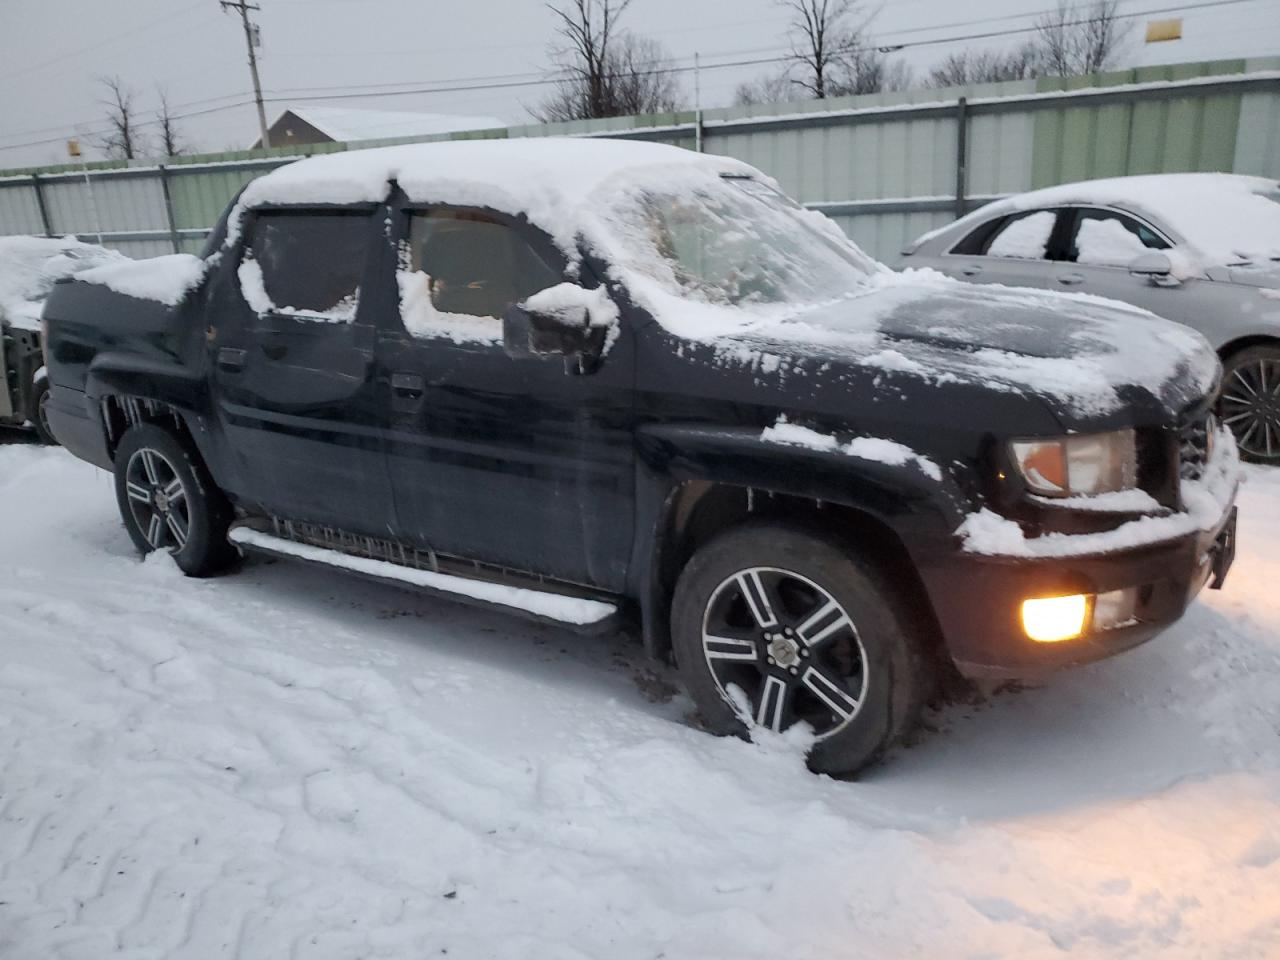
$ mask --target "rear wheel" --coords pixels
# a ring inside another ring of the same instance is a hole
[[[761,727],[780,732],[802,721],[811,728],[816,739],[808,757],[811,770],[847,777],[874,762],[917,722],[929,678],[919,629],[892,587],[840,543],[781,525],[759,524],[736,529],[707,545],[692,558],[679,579],[673,606],[673,645],[683,681],[712,732],[743,735]]]
[[[1228,357],[1224,363],[1223,384],[1217,407],[1220,420],[1233,431],[1242,457],[1251,462],[1276,465],[1280,463],[1280,347],[1263,345],[1248,348]]]
[[[123,437],[115,455],[115,484],[119,508],[129,535],[141,554],[167,549],[181,569],[190,576],[205,576],[227,566],[237,554],[225,537],[233,515],[229,504],[214,484],[197,456],[169,432],[151,423],[130,428]]]
[[[36,433],[41,442],[48,445],[56,445],[57,441],[49,425],[48,418],[49,387],[47,381],[42,380],[34,386],[32,398],[32,408],[31,419]]]

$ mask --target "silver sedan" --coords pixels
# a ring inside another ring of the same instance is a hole
[[[1224,377],[1218,412],[1236,435],[1242,453],[1250,460],[1280,464],[1280,183],[1271,179],[1222,174],[1167,174],[1106,179],[1054,187],[998,200],[947,226],[920,237],[903,252],[898,268],[932,268],[962,280],[1093,294],[1127,302],[1204,333],[1223,359]]]

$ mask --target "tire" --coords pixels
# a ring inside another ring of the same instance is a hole
[[[49,388],[47,380],[42,380],[35,385],[32,395],[32,405],[31,420],[36,434],[41,443],[48,445],[57,445],[58,441],[50,429],[47,416],[47,407],[49,399]]]
[[[672,639],[680,676],[709,730],[718,734],[746,736],[758,725],[782,731],[800,719],[810,722],[817,737],[807,759],[811,770],[847,779],[872,764],[917,724],[931,678],[920,625],[897,593],[874,569],[836,540],[777,523],[757,523],[736,528],[703,547],[691,558],[679,577],[672,606]]]
[[[1233,431],[1242,458],[1253,463],[1280,465],[1280,346],[1261,345],[1247,348],[1229,356],[1224,362],[1223,386],[1216,407],[1219,419]]]
[[[144,555],[158,549],[168,549],[178,566],[189,576],[207,576],[231,564],[238,555],[225,536],[234,514],[227,499],[213,482],[199,457],[170,432],[151,423],[131,427],[124,435],[115,454],[115,485],[118,505],[124,524],[137,549]]]

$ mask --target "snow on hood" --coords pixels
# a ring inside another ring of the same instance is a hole
[[[1213,390],[1220,367],[1215,352],[1199,333],[1128,305],[1091,296],[962,283],[927,269],[901,272],[877,271],[850,295],[782,318],[741,323],[737,328],[708,329],[702,337],[728,362],[759,363],[762,357],[793,357],[805,353],[829,361],[915,375],[928,381],[981,383],[992,389],[1045,397],[1073,416],[1094,417],[1113,412],[1125,404],[1124,387],[1139,386],[1176,412]]]
[[[201,282],[208,267],[205,260],[190,254],[172,254],[143,260],[130,260],[123,258],[118,263],[114,262],[78,273],[77,279],[106,287],[118,293],[138,299],[149,300],[172,306],[177,304]]]
[[[228,221],[227,244],[236,242],[244,210],[267,204],[380,202],[385,199],[394,180],[413,202],[475,205],[527,217],[549,233],[566,253],[574,257],[584,203],[601,184],[638,171],[677,168],[763,176],[749,166],[729,158],[700,154],[668,145],[604,139],[542,138],[453,141],[395,146],[322,155],[290,163],[255,180],[246,187]]]
[[[995,214],[1073,203],[1085,203],[1116,207],[1147,216],[1178,234],[1204,265],[1229,265],[1247,262],[1257,263],[1280,259],[1280,183],[1273,179],[1221,173],[1180,173],[1111,178],[1062,185],[1021,194],[991,203],[966,216],[958,223],[980,223]],[[933,230],[916,241],[921,243],[940,232]]]
[[[57,280],[80,273],[101,264],[127,260],[122,255],[99,246],[78,241],[74,237],[50,238],[23,236],[0,237],[0,318],[18,328],[38,330],[44,300]]]

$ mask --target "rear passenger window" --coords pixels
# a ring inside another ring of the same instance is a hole
[[[364,269],[369,229],[369,214],[361,212],[330,212],[260,211],[256,216],[248,249],[239,269],[240,286],[247,302],[259,314],[276,313],[309,315],[320,319],[348,321],[354,318],[359,296],[359,286]]]
[[[1011,218],[989,242],[986,251],[987,256],[1027,259],[1042,259],[1046,257],[1050,240],[1056,221],[1056,212],[1044,210]]]
[[[398,275],[403,323],[410,334],[485,342],[501,340],[501,317],[509,307],[561,281],[561,274],[544,260],[517,228],[478,212],[443,209],[411,213],[408,243],[402,251]]]

